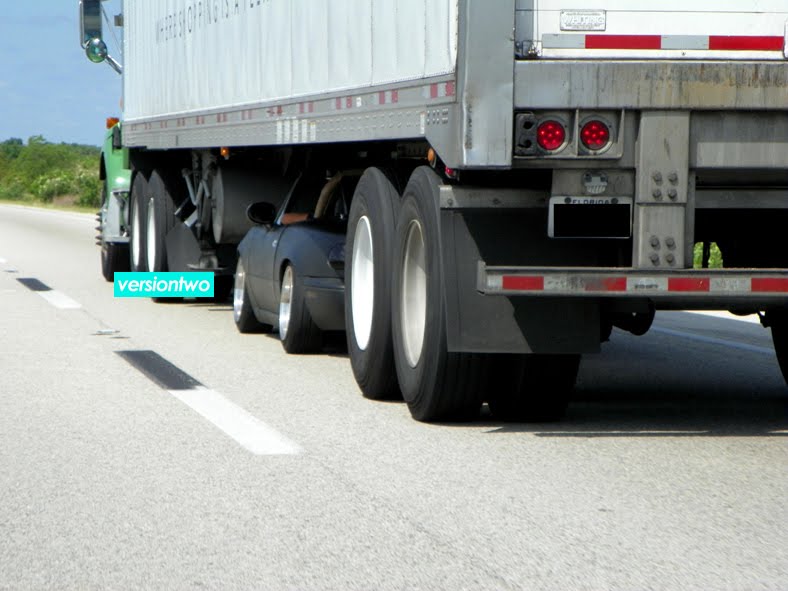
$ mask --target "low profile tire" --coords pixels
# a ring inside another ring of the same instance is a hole
[[[345,268],[345,313],[348,350],[355,379],[364,396],[376,400],[401,399],[394,360],[391,320],[391,300],[392,254],[400,196],[391,181],[380,169],[370,168],[364,172],[355,190],[349,216]]]
[[[292,265],[287,265],[282,277],[280,295],[279,318],[279,333],[283,347],[288,354],[300,354],[313,353],[319,351],[322,345],[322,335],[320,330],[314,323],[305,302],[303,282]]]
[[[393,327],[395,360],[400,387],[413,417],[419,421],[466,420],[478,418],[489,376],[491,355],[448,352],[446,321],[442,276],[439,229],[439,205],[438,196],[441,180],[429,167],[420,167],[413,174],[406,188],[397,226],[393,294]]]
[[[129,248],[130,254],[130,269],[135,272],[148,272],[147,263],[146,244],[148,181],[142,173],[135,174],[130,196],[130,202],[129,206],[130,242]]]
[[[233,314],[235,325],[240,333],[264,333],[271,332],[273,326],[262,323],[255,317],[249,297],[248,292],[248,287],[246,281],[246,273],[241,258],[239,258],[236,270],[233,294]]]
[[[530,354],[526,355],[505,355],[497,356],[493,373],[495,377],[495,384],[487,402],[495,418],[506,421],[533,422],[548,422],[560,420],[565,414],[571,393],[574,387],[579,369],[580,355],[555,355]]]

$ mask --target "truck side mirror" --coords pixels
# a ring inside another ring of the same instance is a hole
[[[102,19],[103,10],[101,4],[105,0],[80,0],[79,4],[80,14],[80,44],[84,49],[89,60],[94,63],[107,62],[118,74],[122,74],[122,65],[109,55],[108,48],[103,38]]]
[[[87,50],[90,44],[95,44],[99,40],[102,44],[103,35],[101,13],[101,0],[80,0],[80,45]],[[88,56],[91,61],[95,61],[89,51]],[[106,56],[106,45],[104,45],[105,58]]]
[[[93,38],[86,43],[85,48],[86,54],[89,60],[94,63],[102,63],[108,58],[108,50],[104,40],[97,38]]]

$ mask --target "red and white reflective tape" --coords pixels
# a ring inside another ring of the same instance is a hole
[[[432,84],[427,88],[428,92],[427,96],[431,99],[438,99],[456,96],[456,85],[454,81],[448,81],[450,82]]]
[[[378,105],[395,104],[399,103],[399,90],[394,90],[392,91],[382,91],[378,93]]]
[[[358,102],[358,106],[361,106],[361,100],[359,96],[357,100],[350,96],[348,97],[337,97],[335,100],[335,110],[341,110],[352,109]]]
[[[717,295],[788,294],[788,276],[747,276],[738,274],[727,277],[721,276],[687,275],[679,276],[613,275],[598,273],[560,273],[528,274],[487,272],[482,280],[481,291],[489,294],[500,293],[530,295],[630,295]]]
[[[729,36],[657,35],[561,34],[544,34],[542,40],[544,49],[629,50],[670,50],[703,51],[784,51],[787,39],[783,36]]]

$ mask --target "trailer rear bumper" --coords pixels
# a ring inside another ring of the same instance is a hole
[[[524,296],[540,297],[647,298],[655,300],[679,300],[703,305],[709,301],[772,306],[788,304],[788,270],[779,269],[747,270],[684,270],[672,272],[614,268],[550,268],[528,267],[496,267],[480,262],[478,266],[477,290],[485,295]]]

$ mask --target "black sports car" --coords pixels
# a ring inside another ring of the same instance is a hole
[[[357,179],[338,174],[326,183],[325,179],[302,179],[297,182],[280,207],[268,202],[255,203],[248,208],[247,215],[254,224],[238,247],[239,257],[236,271],[233,303],[235,324],[240,332],[271,332],[277,327],[285,350],[290,353],[307,353],[321,349],[323,332],[344,330],[344,250],[348,211],[353,185]]]

